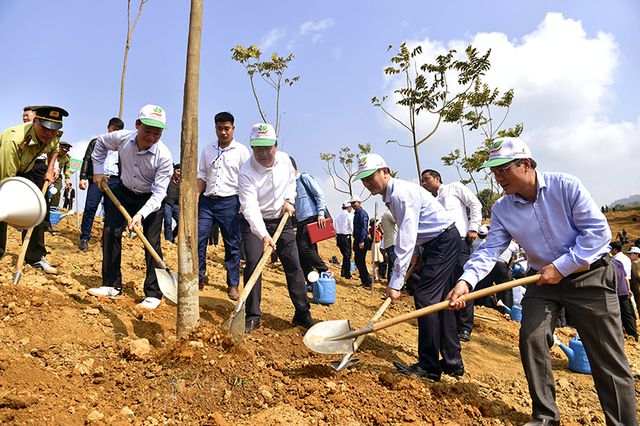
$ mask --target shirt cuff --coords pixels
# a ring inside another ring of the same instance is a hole
[[[93,174],[105,174],[104,171],[104,165],[98,164],[97,165],[94,161],[94,170]]]
[[[568,259],[566,255],[553,261],[552,263],[561,274],[565,277],[583,268],[582,265],[576,265],[575,263]],[[588,263],[583,267],[588,268]]]
[[[470,285],[471,285],[472,289],[477,285],[478,281],[477,277],[473,274],[470,272],[466,272],[456,281],[460,281],[462,280],[466,282]]]
[[[396,275],[394,274],[389,281],[388,286],[388,287],[393,289],[399,291],[401,290],[404,284],[404,276]]]

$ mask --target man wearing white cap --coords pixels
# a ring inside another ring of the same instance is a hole
[[[253,155],[242,165],[238,179],[239,187],[240,210],[244,218],[240,223],[240,227],[246,251],[246,265],[244,271],[244,279],[245,285],[266,249],[269,245],[276,251],[284,269],[289,295],[295,309],[292,324],[309,329],[314,323],[310,313],[310,305],[306,290],[305,280],[300,264],[297,246],[290,217],[276,243],[271,236],[277,228],[284,214],[293,215],[296,195],[296,178],[295,171],[289,157],[286,153],[277,150],[277,140],[275,131],[271,125],[266,123],[258,123],[252,127],[250,139]],[[260,308],[261,298],[261,277],[259,277],[246,302],[245,332],[251,332],[260,327],[262,313]]]
[[[142,227],[145,236],[162,259],[162,252],[160,242],[164,208],[161,209],[173,171],[173,161],[170,151],[160,139],[166,124],[166,111],[157,105],[146,105],[141,110],[135,123],[136,131],[124,130],[116,131],[98,136],[92,156],[94,167],[93,183],[102,190],[102,182],[107,183],[109,178],[104,171],[105,162],[110,151],[118,151],[120,163],[120,183],[111,189],[115,196],[132,217],[131,222],[127,223],[118,209],[109,198],[105,196],[104,205],[105,214],[103,234],[102,287],[89,289],[89,293],[101,297],[115,298],[122,293],[121,257],[122,231],[126,224],[131,231],[134,225]],[[147,270],[144,285],[145,298],[138,306],[148,309],[155,309],[160,303],[162,296],[156,277],[154,260],[147,250],[145,255]]]
[[[383,158],[376,154],[367,154],[360,157],[356,176],[373,195],[380,194],[398,225],[398,232],[395,244],[396,260],[386,293],[394,302],[398,299],[410,263],[416,264],[420,255],[418,248],[422,251],[422,264],[416,272],[420,279],[415,287],[414,298],[416,310],[442,301],[455,282],[454,272],[459,254],[459,243],[460,237],[453,220],[441,204],[425,189],[413,183],[391,177],[390,171]],[[451,311],[446,311],[418,318],[418,362],[412,365],[394,362],[395,366],[401,373],[415,375],[438,381],[443,373],[454,376],[462,376],[464,371],[457,331],[455,313]]]
[[[491,229],[486,243],[474,252],[455,288],[448,296],[454,309],[464,308],[464,296],[492,269],[500,253],[515,239],[527,251],[531,274],[536,271],[542,276],[535,285],[529,286],[522,301],[523,313],[520,334],[520,353],[532,400],[532,421],[526,425],[560,425],[560,415],[555,399],[555,389],[549,348],[552,344],[554,327],[563,306],[575,321],[589,359],[597,392],[608,425],[637,425],[635,388],[625,351],[614,274],[608,255],[611,232],[605,218],[587,190],[577,178],[567,174],[538,172],[530,150],[520,138],[505,137],[496,140],[483,167],[489,167],[505,193],[492,208]]]
[[[351,242],[351,238],[353,231],[353,220],[354,216],[350,201],[347,201],[342,204],[342,211],[338,214],[334,220],[334,227],[336,234],[336,243],[342,255],[341,277],[351,279],[351,257],[352,251]]]
[[[361,282],[361,286],[365,288],[370,288],[373,283],[369,274],[366,262],[366,256],[367,252],[371,247],[371,240],[368,236],[369,217],[366,211],[361,206],[361,200],[359,196],[353,195],[350,200],[351,205],[354,210],[353,231],[353,244],[354,262],[358,270]]]

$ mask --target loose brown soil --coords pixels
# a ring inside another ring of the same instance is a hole
[[[88,253],[77,249],[78,234],[73,216],[59,224],[60,234],[46,237],[50,260],[62,273],[51,277],[27,267],[18,287],[11,284],[18,251],[18,232],[10,228],[8,254],[0,262],[0,422],[14,424],[104,424],[313,425],[410,424],[465,425],[518,425],[530,420],[530,401],[517,347],[518,324],[492,310],[477,308],[477,313],[497,320],[477,319],[472,341],[462,344],[466,373],[461,380],[444,376],[440,383],[397,375],[390,361],[415,362],[417,339],[415,323],[402,324],[366,338],[357,355],[359,363],[337,374],[329,364],[340,358],[311,352],[302,344],[303,330],[290,326],[293,309],[287,295],[283,272],[278,265],[268,265],[263,283],[263,327],[234,346],[220,326],[234,306],[225,293],[222,247],[210,248],[208,259],[209,286],[200,295],[201,326],[186,341],[175,341],[176,308],[163,303],[155,312],[141,311],[134,306],[143,298],[144,254],[139,241],[124,239],[122,271],[126,294],[116,300],[101,300],[87,294],[87,288],[101,285],[100,223],[96,225]],[[591,376],[569,372],[565,355],[555,346],[552,351],[558,401],[564,425],[604,423]],[[331,306],[312,305],[312,314],[317,320],[350,319],[354,327],[364,326],[383,300],[384,285],[379,283],[373,293],[357,287],[357,280],[337,279],[337,302]],[[610,214],[614,235],[624,227],[635,239],[640,236],[637,212]],[[640,345],[627,338],[626,349],[635,375],[639,371]],[[405,297],[384,315],[388,317],[412,310],[411,298]],[[177,262],[176,246],[163,242],[166,262],[175,269]],[[321,243],[322,256],[340,255],[332,242]],[[559,330],[560,339],[567,342],[575,332],[568,328]],[[151,350],[145,354],[144,340],[148,340]],[[336,277],[340,268],[331,266]]]

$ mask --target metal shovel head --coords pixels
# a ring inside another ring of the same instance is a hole
[[[359,360],[355,359],[351,359],[351,357],[355,354],[351,353],[346,353],[341,361],[331,361],[331,365],[334,369],[334,370],[339,372],[340,371],[345,368],[351,367],[359,362]]]
[[[239,342],[243,339],[245,331],[246,310],[243,302],[239,310],[234,310],[231,315],[228,321],[228,331],[230,336]]]
[[[333,341],[326,340],[329,338],[340,336],[352,331],[348,320],[333,320],[318,323],[311,327],[306,333],[303,340],[305,345],[310,349],[315,352],[326,354],[343,354],[355,352],[354,345],[355,339],[345,339]]]
[[[165,298],[173,304],[177,304],[178,277],[177,273],[166,270],[160,268],[156,268],[155,270],[158,283],[159,287]]]

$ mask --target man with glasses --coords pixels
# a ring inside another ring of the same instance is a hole
[[[32,121],[27,121],[22,124],[8,128],[0,134],[0,181],[6,178],[16,176],[22,176],[34,182],[38,187],[42,186],[45,180],[50,183],[55,180],[54,164],[58,153],[58,139],[59,130],[63,124],[63,117],[70,115],[64,109],[54,106],[36,106],[29,109],[36,114]],[[49,264],[45,258],[47,253],[44,236],[45,225],[43,221],[34,228],[25,257],[25,262],[37,269],[42,269],[45,273],[56,274],[57,270]],[[7,224],[0,221],[0,258],[5,254],[7,231]],[[48,159],[48,168],[34,169],[36,159],[44,153]],[[32,117],[28,116],[23,118],[29,119]]]
[[[123,130],[109,133],[98,136],[92,156],[94,170],[93,182],[101,190],[110,178],[105,173],[105,162],[110,151],[117,151],[119,155],[121,176],[119,184],[110,189],[118,200],[133,218],[128,224],[118,209],[108,196],[104,198],[105,212],[103,234],[102,286],[88,290],[90,294],[100,297],[117,298],[122,292],[121,255],[123,229],[127,224],[129,231],[134,231],[134,225],[142,228],[144,235],[160,257],[162,258],[160,239],[164,214],[162,206],[173,170],[173,161],[170,151],[160,139],[166,124],[166,111],[157,105],[145,105],[140,111],[135,124],[136,131]],[[158,307],[162,297],[155,271],[155,262],[149,252],[145,250],[145,257],[147,270],[144,285],[145,298],[138,306],[145,309],[154,309]]]
[[[486,242],[474,252],[456,286],[448,295],[452,309],[461,309],[465,306],[464,297],[492,268],[501,253],[514,238],[526,250],[531,268],[529,274],[537,272],[542,276],[535,285],[530,285],[522,301],[523,311],[519,342],[521,357],[532,400],[532,421],[526,425],[560,425],[560,415],[555,399],[555,389],[550,352],[555,324],[563,306],[573,318],[589,359],[597,392],[608,425],[637,425],[635,388],[625,351],[614,274],[608,255],[611,232],[606,219],[587,190],[577,178],[568,174],[540,172],[529,148],[521,139],[505,137],[496,140],[483,167],[489,167],[505,193],[492,208],[491,229]]]
[[[203,289],[207,281],[206,270],[206,255],[208,243],[214,225],[218,225],[224,241],[227,291],[228,297],[232,300],[236,300],[240,297],[238,288],[240,277],[240,204],[238,194],[238,176],[242,165],[250,156],[249,150],[243,145],[234,139],[234,116],[228,112],[220,112],[214,116],[215,131],[218,142],[209,144],[204,148],[198,165],[197,186],[200,195],[198,207],[198,246],[199,268],[199,288]]]

